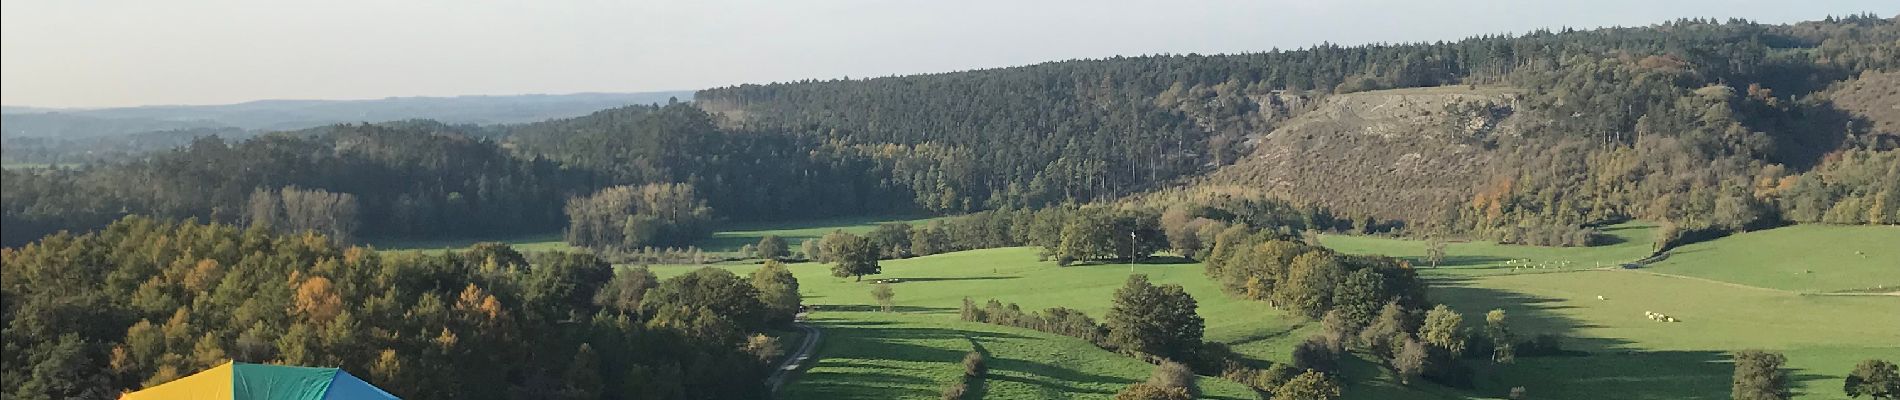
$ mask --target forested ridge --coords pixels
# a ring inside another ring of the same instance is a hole
[[[1231,55],[1168,55],[1054,62],[1022,67],[898,77],[739,86],[702,91],[693,103],[622,107],[576,118],[498,127],[453,126],[421,121],[336,126],[235,141],[199,140],[176,151],[76,170],[7,172],[6,243],[16,245],[59,229],[91,229],[126,213],[250,223],[252,194],[293,188],[353,196],[358,223],[331,224],[360,230],[327,232],[339,238],[535,232],[561,229],[566,199],[621,185],[688,184],[718,220],[766,220],[918,210],[945,213],[1111,200],[1177,186],[1216,171],[1245,168],[1253,150],[1280,126],[1342,94],[1389,88],[1499,86],[1520,88],[1508,108],[1459,103],[1424,112],[1478,127],[1503,117],[1515,120],[1509,132],[1472,131],[1443,140],[1477,148],[1496,159],[1451,202],[1386,196],[1374,201],[1431,203],[1432,213],[1387,214],[1316,188],[1296,204],[1400,223],[1405,232],[1458,232],[1508,242],[1584,245],[1588,225],[1627,217],[1667,221],[1680,232],[1720,232],[1796,222],[1893,223],[1900,207],[1890,153],[1900,142],[1891,125],[1836,106],[1833,96],[1852,98],[1863,112],[1892,94],[1852,87],[1864,78],[1878,83],[1900,65],[1900,26],[1892,18],[1865,15],[1786,25],[1766,25],[1743,21],[1683,20],[1654,26],[1477,37],[1453,42],[1337,46]],[[1363,154],[1314,154],[1314,165]],[[1356,175],[1326,176],[1337,180],[1373,179]]]
[[[1583,226],[1596,221],[1635,217],[1672,221],[1686,230],[1727,230],[1810,219],[1786,217],[1794,203],[1883,202],[1888,212],[1858,207],[1853,214],[1890,215],[1896,190],[1890,183],[1827,193],[1750,190],[1760,183],[1825,179],[1801,174],[1834,158],[1885,158],[1847,153],[1889,151],[1900,145],[1900,139],[1834,107],[1823,94],[1829,84],[1900,67],[1900,25],[1892,18],[1863,15],[1788,25],[1766,25],[1745,21],[1681,20],[1655,26],[1476,37],[1454,42],[1339,46],[1233,55],[1172,55],[1055,62],[1030,66],[928,75],[735,86],[701,91],[696,98],[701,107],[724,116],[728,125],[749,129],[782,128],[844,141],[942,147],[972,158],[952,163],[971,167],[924,173],[957,199],[930,203],[999,207],[1110,199],[1160,187],[1244,157],[1249,143],[1324,96],[1378,89],[1450,85],[1508,85],[1525,89],[1517,111],[1532,121],[1512,137],[1471,137],[1471,142],[1504,154],[1494,178],[1467,187],[1468,204],[1446,204],[1436,221],[1413,221],[1507,240],[1520,226]],[[1879,175],[1893,168],[1878,164],[1866,173]],[[1892,223],[1863,217],[1851,222]]]
[[[343,125],[229,141],[215,137],[201,138],[184,147],[142,158],[75,169],[5,171],[6,244],[16,245],[59,229],[93,229],[129,213],[245,224],[258,221],[268,200],[255,196],[289,187],[350,195],[352,215],[330,215],[327,211],[307,210],[360,226],[360,232],[324,231],[334,236],[429,236],[548,231],[562,226],[561,202],[586,179],[549,161],[516,157],[491,142],[462,135],[457,127],[423,121],[399,123]],[[290,231],[304,226],[276,226]]]

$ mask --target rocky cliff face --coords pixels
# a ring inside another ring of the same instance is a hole
[[[1836,107],[1849,113],[1869,130],[1870,147],[1885,149],[1900,148],[1900,72],[1867,72],[1856,78],[1841,82],[1830,88],[1824,95]]]
[[[1251,135],[1252,153],[1196,181],[1196,189],[1216,192],[1262,194],[1327,207],[1348,213],[1412,220],[1435,218],[1448,204],[1468,199],[1476,186],[1489,178],[1493,162],[1501,154],[1495,140],[1516,135],[1525,118],[1517,115],[1518,92],[1505,88],[1435,87],[1353,93],[1323,98],[1308,111],[1291,116],[1271,130]]]

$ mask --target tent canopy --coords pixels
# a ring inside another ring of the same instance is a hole
[[[367,400],[394,400],[398,398],[337,368],[319,368],[231,362],[182,378],[143,390],[122,395],[121,400]]]

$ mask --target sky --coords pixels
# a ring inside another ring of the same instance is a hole
[[[1900,8],[1894,0],[1375,0],[1161,1],[903,0],[615,1],[593,0],[8,0],[0,3],[0,103],[13,106],[96,107],[171,104],[221,104],[263,99],[353,99],[412,96],[689,90],[746,83],[914,74],[1021,65],[1068,59],[1168,53],[1229,53],[1298,48],[1325,42],[1348,44],[1450,40],[1486,33],[1518,33],[1541,28],[1647,25],[1681,17],[1747,18],[1767,23],[1793,22],[1866,11],[1892,17]]]

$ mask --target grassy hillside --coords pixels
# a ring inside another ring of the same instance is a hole
[[[1600,270],[1537,274],[1454,276],[1432,273],[1433,299],[1465,311],[1469,322],[1477,322],[1482,311],[1500,307],[1510,313],[1520,333],[1552,332],[1566,336],[1566,347],[1587,352],[1587,356],[1525,359],[1522,365],[1498,369],[1498,375],[1480,385],[1485,392],[1500,392],[1512,386],[1527,386],[1540,398],[1725,399],[1732,372],[1726,352],[1743,349],[1763,349],[1783,352],[1789,359],[1802,399],[1842,398],[1840,381],[1857,361],[1867,358],[1900,359],[1900,320],[1886,316],[1900,315],[1900,296],[1809,296],[1736,287],[1712,282],[1679,279],[1623,270]],[[1674,324],[1646,319],[1644,311],[1660,312],[1682,320]]]
[[[1822,258],[1837,271],[1857,273],[1858,279],[1815,272],[1839,284],[1892,275],[1880,261],[1896,259],[1891,250],[1870,245],[1894,241],[1894,227],[1799,226],[1740,235],[1685,247],[1668,261],[1645,270],[1594,270],[1648,256],[1652,225],[1638,222],[1605,228],[1618,243],[1586,248],[1518,246],[1476,242],[1449,244],[1442,269],[1420,268],[1433,285],[1430,297],[1461,310],[1475,326],[1487,309],[1507,309],[1519,334],[1560,333],[1575,356],[1524,358],[1509,367],[1483,367],[1475,390],[1459,391],[1428,385],[1401,388],[1375,364],[1356,359],[1347,360],[1348,397],[1360,399],[1502,397],[1511,387],[1524,386],[1538,398],[1725,399],[1731,372],[1727,351],[1755,348],[1786,353],[1802,400],[1840,398],[1839,381],[1855,362],[1867,358],[1900,359],[1900,321],[1868,317],[1900,314],[1900,296],[1816,296],[1723,283],[1655,275],[1652,271],[1749,284],[1750,276],[1779,277],[1780,257]],[[964,297],[1020,303],[1028,311],[1057,305],[1080,309],[1099,319],[1132,267],[1123,263],[1063,267],[1036,261],[1036,248],[1000,248],[885,261],[880,279],[895,278],[897,313],[875,312],[869,284],[830,276],[828,264],[792,264],[808,303],[820,307],[813,319],[827,334],[817,363],[783,393],[790,399],[875,398],[932,398],[961,372],[960,356],[979,346],[991,356],[992,373],[977,390],[993,399],[1102,398],[1148,374],[1150,366],[1075,339],[1027,330],[959,321],[956,310]],[[1291,319],[1263,304],[1230,299],[1202,275],[1200,263],[1177,262],[1132,265],[1158,283],[1182,284],[1200,303],[1199,313],[1207,319],[1207,339],[1227,343],[1247,357],[1285,362],[1292,346],[1318,330],[1314,323]],[[805,223],[749,226],[715,235],[707,248],[734,248],[774,233],[794,242],[836,229],[863,232],[875,227],[879,219],[840,219]],[[1383,254],[1411,258],[1422,267],[1425,242],[1377,237],[1325,235],[1321,243],[1344,252]],[[1213,398],[1252,398],[1245,388],[1217,379],[1203,379],[1204,388]],[[559,245],[558,237],[519,238],[530,249]],[[1657,311],[1682,319],[1677,323],[1652,322],[1642,312]],[[661,277],[684,273],[700,266],[658,266]],[[743,274],[757,268],[755,263],[714,265]],[[1865,259],[1849,250],[1865,247]]]
[[[1145,378],[1152,366],[1096,348],[1079,340],[1027,330],[959,321],[956,311],[965,296],[980,301],[991,298],[1018,303],[1027,311],[1062,305],[1082,310],[1099,319],[1105,315],[1114,291],[1123,284],[1131,268],[1125,264],[1085,265],[1065,268],[1036,260],[1037,249],[1021,247],[977,250],[883,262],[884,273],[873,278],[903,280],[894,285],[897,314],[875,313],[870,284],[829,276],[829,264],[800,263],[789,266],[798,277],[807,303],[820,307],[815,317],[828,336],[819,364],[786,391],[790,398],[928,398],[960,372],[959,358],[972,345],[956,335],[969,335],[992,352],[992,375],[986,388],[990,398],[1106,398],[1125,385]],[[1182,284],[1199,302],[1199,312],[1207,321],[1206,339],[1228,343],[1248,357],[1285,362],[1292,346],[1316,331],[1317,325],[1288,319],[1264,304],[1233,300],[1221,294],[1215,284],[1203,276],[1199,263],[1135,264],[1132,270],[1149,275],[1156,283]],[[1367,363],[1353,369],[1355,384],[1347,389],[1350,398],[1436,398],[1373,378],[1383,373]],[[1217,398],[1252,398],[1244,387],[1210,377],[1201,381],[1208,394]],[[654,268],[661,277],[682,274],[698,266],[663,266]],[[743,274],[757,268],[753,264],[715,266]]]
[[[1900,315],[1900,296],[1815,296],[1780,290],[1837,290],[1896,276],[1893,249],[1875,244],[1900,242],[1894,227],[1840,226],[1796,226],[1733,236],[1681,248],[1668,261],[1640,270],[1593,270],[1595,265],[1614,265],[1648,255],[1649,226],[1634,222],[1607,229],[1623,243],[1587,248],[1559,248],[1457,242],[1447,246],[1448,261],[1442,269],[1421,269],[1432,285],[1431,298],[1462,311],[1474,326],[1488,309],[1506,309],[1520,334],[1557,333],[1566,337],[1565,347],[1587,353],[1579,356],[1524,358],[1517,365],[1486,369],[1474,394],[1495,396],[1524,385],[1535,398],[1726,399],[1732,372],[1728,351],[1762,348],[1787,354],[1800,399],[1842,399],[1840,381],[1857,361],[1869,358],[1900,359],[1900,320],[1880,316]],[[1375,237],[1328,235],[1322,240],[1327,246],[1353,253],[1376,253],[1422,259],[1425,242]],[[1824,262],[1828,267],[1794,280],[1790,259]],[[1654,322],[1643,316],[1644,311],[1660,312],[1682,320],[1677,323]],[[1711,280],[1682,279],[1654,273],[1682,274]]]
[[[1854,226],[1798,225],[1763,231],[1744,233],[1713,241],[1687,245],[1672,251],[1668,259],[1651,265],[1649,271],[1703,278],[1752,286],[1802,292],[1864,291],[1891,292],[1900,291],[1900,226]]]

